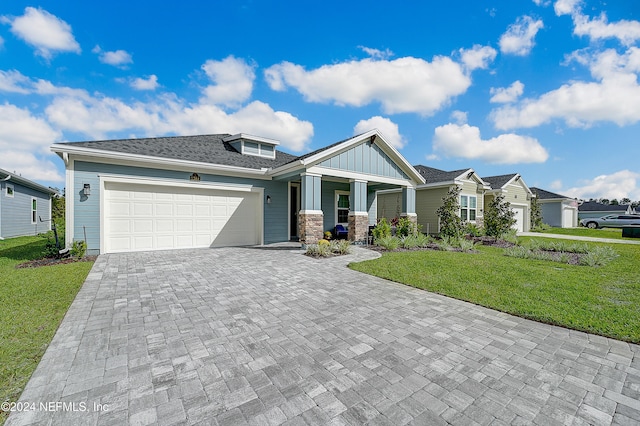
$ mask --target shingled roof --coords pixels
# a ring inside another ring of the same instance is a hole
[[[629,205],[618,205],[604,204],[594,201],[586,201],[579,206],[579,211],[598,211],[625,212],[629,209]]]
[[[454,180],[462,174],[470,170],[469,168],[452,171],[446,171],[434,168],[421,165],[415,165],[414,167],[420,174],[425,180],[425,184],[444,182],[450,182]]]
[[[539,200],[552,199],[571,199],[571,197],[569,197],[548,191],[535,187],[530,187],[531,190],[536,196]]]
[[[492,189],[500,189],[516,176],[519,174],[515,173],[510,173],[512,174],[498,175],[499,176],[482,177],[482,180],[490,184]]]
[[[231,134],[213,134],[211,135],[159,137],[153,138],[129,139],[61,143],[57,144],[112,152],[171,159],[240,167],[252,169],[275,168],[294,160],[298,157],[276,150],[276,159],[272,159],[256,156],[244,155],[239,152],[228,143],[222,140]]]

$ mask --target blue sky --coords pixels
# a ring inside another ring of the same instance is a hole
[[[388,2],[190,1],[138,1],[82,2],[59,0],[34,3],[14,0],[0,6],[0,167],[47,185],[64,186],[64,163],[48,150],[54,142],[211,133],[246,133],[278,139],[284,151],[299,155],[376,127],[410,162],[447,170],[472,167],[482,176],[520,172],[527,184],[575,197],[640,198],[640,84],[640,3],[633,1],[521,0],[424,2],[407,0],[392,5]]]

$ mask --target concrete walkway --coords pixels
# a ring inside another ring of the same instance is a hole
[[[640,245],[640,241],[627,240],[606,238],[601,238],[581,236],[577,236],[554,234],[547,233],[529,232],[520,232],[516,235],[521,236],[550,238],[565,239],[581,241],[585,241],[607,243]]]
[[[344,267],[350,260],[377,257],[376,253],[358,247],[354,255],[324,260],[311,259],[287,247],[269,249],[229,248],[100,255],[19,401],[28,404],[29,411],[13,412],[6,425],[185,425],[371,424],[375,425],[506,424],[573,425],[637,424],[640,420],[640,346],[533,322],[355,272]]]

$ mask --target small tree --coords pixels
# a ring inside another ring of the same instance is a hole
[[[510,203],[504,201],[504,196],[497,194],[485,209],[484,216],[484,222],[485,232],[487,236],[491,236],[497,238],[508,232],[515,223],[514,213],[510,208]]]
[[[543,221],[541,209],[536,197],[532,197],[530,205],[531,209],[530,217],[531,223],[532,228],[538,228],[543,225]]]
[[[452,187],[442,199],[443,203],[436,211],[436,213],[440,220],[440,232],[441,236],[455,237],[456,238],[462,234],[462,222],[460,216],[459,217],[460,206],[458,202],[459,196],[461,189],[457,187]]]

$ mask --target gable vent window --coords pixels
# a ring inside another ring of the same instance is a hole
[[[37,199],[32,197],[31,221],[32,224],[36,224],[37,222]]]
[[[14,196],[14,187],[11,185],[10,184],[6,184],[5,193],[6,196],[10,198],[13,198]]]
[[[238,135],[229,136],[223,139],[224,141],[228,143],[239,152],[244,155],[258,156],[271,159],[275,159],[276,155],[276,147],[279,143],[278,141],[266,138],[242,134],[236,134]]]

